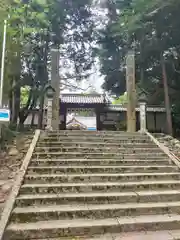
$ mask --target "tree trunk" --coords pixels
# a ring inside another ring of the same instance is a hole
[[[140,83],[143,88],[144,80],[144,71],[143,67],[141,67],[140,72]]]
[[[35,127],[34,126],[34,121],[36,112],[34,111],[32,111],[32,115],[31,124],[31,128]]]
[[[42,129],[43,118],[44,110],[44,97],[43,95],[40,99],[39,113],[38,120],[38,129]]]
[[[21,87],[17,86],[13,89],[12,94],[12,116],[11,121],[14,126],[17,126],[17,122],[20,109],[20,88]],[[14,79],[14,83],[13,86],[17,85],[16,84],[16,79]]]
[[[24,123],[27,117],[24,113],[25,112],[20,112],[19,115],[19,129],[23,129],[24,127]]]
[[[47,67],[48,63],[48,56],[49,42],[49,38],[47,34],[46,36],[45,34],[44,39],[42,39],[42,41],[44,44],[44,48],[42,49],[43,59],[43,76],[39,76],[44,80],[42,82],[41,80],[42,86],[42,92],[44,92],[45,85],[47,84],[48,80],[48,71]],[[38,129],[42,129],[43,122],[44,106],[45,97],[44,94],[43,94],[40,99],[40,106],[38,120]],[[38,71],[37,74],[39,75]]]
[[[28,116],[30,111],[33,109],[36,104],[37,100],[35,97],[33,100],[33,91],[32,88],[29,94],[28,100],[25,107],[20,110],[19,113],[19,127],[22,128],[25,121]]]
[[[140,84],[142,88],[144,85],[144,69],[143,65],[144,61],[143,56],[143,38],[141,38],[140,47]]]
[[[169,95],[168,83],[167,78],[166,67],[164,57],[162,53],[161,56],[161,61],[162,73],[162,77],[164,90],[165,106],[166,110],[167,126],[168,133],[169,135],[173,135],[172,122],[171,111]]]
[[[12,123],[12,110],[13,112],[12,105],[12,90],[10,90],[9,93],[9,102],[10,116],[10,123]]]
[[[17,127],[18,115],[19,115],[20,107],[20,94],[21,96],[20,90],[20,86],[19,81],[21,74],[21,58],[20,54],[21,50],[21,46],[20,42],[18,42],[15,44],[16,48],[16,53],[12,63],[12,99],[12,114],[11,121],[13,126],[16,127]]]

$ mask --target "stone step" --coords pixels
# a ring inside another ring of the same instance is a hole
[[[42,137],[41,136],[40,141],[73,141],[77,142],[82,141],[91,141],[98,142],[96,141],[107,142],[128,142],[126,141],[130,142],[134,141],[135,142],[147,142],[152,143],[150,139],[146,136],[136,136],[132,137],[122,136],[102,136],[92,136],[89,135],[85,136],[52,136]]]
[[[49,138],[40,139],[39,142],[39,143],[42,142],[47,144],[51,144],[51,142],[68,142],[73,144],[77,142],[88,142],[90,143],[95,142],[99,142],[103,144],[125,144],[123,145],[130,144],[128,145],[133,144],[154,144],[148,139],[127,139],[129,138],[118,139],[118,140],[114,138],[108,139],[110,138],[103,139],[101,138],[97,139],[89,138],[91,139],[83,138],[69,138],[65,137],[67,138]]]
[[[147,202],[149,203],[134,203],[112,204],[80,204],[70,205],[66,204],[60,205],[40,205],[25,207],[16,207],[13,211],[11,217],[11,222],[17,223],[30,222],[50,220],[77,219],[84,218],[93,219],[116,218],[126,216],[133,216],[153,214],[180,214],[180,202],[159,202],[153,203]]]
[[[45,221],[41,221],[30,223],[19,223],[10,224],[7,228],[5,236],[6,239],[11,240],[33,239],[42,238],[69,237],[69,239],[74,238],[78,236],[83,236],[87,238],[97,234],[116,233],[120,233],[136,231],[146,231],[169,230],[180,230],[180,214],[164,214],[162,215],[153,215],[129,217],[114,218],[106,219],[87,219],[63,220]]]
[[[124,154],[122,155],[118,155],[118,157],[114,156],[112,157],[114,158],[99,158],[94,158],[87,156],[83,158],[83,156],[81,156],[77,158],[73,158],[73,156],[71,156],[71,158],[63,157],[65,158],[56,157],[58,158],[54,157],[47,156],[44,158],[45,157],[40,157],[36,156],[36,159],[34,156],[31,161],[33,162],[35,161],[42,160],[46,159],[46,161],[55,160],[59,160],[59,162],[62,158],[62,162],[68,160],[70,161],[72,159],[72,160],[77,159],[77,161],[85,161],[85,160],[89,161],[93,161],[95,159],[97,161],[104,161],[104,159],[107,161],[109,160],[110,161],[112,160],[117,161],[115,160],[122,161],[134,161],[138,160],[147,161],[152,161],[156,160],[158,164],[159,161],[166,161],[166,163],[173,164],[171,160],[166,156],[154,156],[156,157],[149,155],[143,155],[137,156],[139,155],[134,155],[134,159],[131,154],[129,158],[128,155],[124,155]]]
[[[151,154],[151,152],[147,153],[148,152],[140,153],[115,153],[107,152],[103,153],[99,152],[98,153],[94,152],[85,153],[81,152],[64,152],[58,151],[60,152],[55,151],[57,152],[37,152],[33,153],[33,158],[45,158],[43,157],[50,158],[56,157],[61,158],[77,158],[75,157],[82,158],[102,158],[100,159],[106,158],[110,158],[127,159],[150,159],[160,157],[167,158],[167,156],[165,153],[161,152],[155,152]]]
[[[97,134],[116,133],[121,134],[132,135],[130,134],[138,135],[142,134],[142,135],[145,133],[137,132],[137,131],[132,133],[130,132],[125,131],[121,131],[107,130],[109,131],[105,130],[99,130],[101,131],[97,130],[93,131],[85,130],[58,130],[60,131],[54,130],[50,131],[50,132],[45,130],[43,133],[52,134],[50,133],[55,134],[53,133],[58,134],[56,133],[60,134],[60,133],[62,134],[73,133],[71,134],[75,133],[75,134],[79,132],[80,133],[95,134],[93,133]]]
[[[61,166],[78,165],[82,165],[86,166],[90,165],[102,165],[100,166],[107,165],[119,165],[119,166],[123,165],[127,166],[136,165],[165,165],[169,164],[169,160],[167,159],[161,159],[157,160],[153,159],[147,160],[139,159],[141,160],[125,159],[120,159],[122,160],[114,159],[50,159],[33,159],[30,164],[30,166]]]
[[[90,136],[90,135],[97,136],[122,136],[129,137],[133,136],[134,137],[138,136],[142,137],[146,136],[147,138],[147,135],[142,133],[137,132],[133,133],[128,132],[112,131],[81,131],[75,130],[77,131],[72,131],[66,130],[68,131],[62,131],[46,132],[42,132],[44,133],[40,135],[43,136],[43,135],[48,136],[87,136],[85,135]]]
[[[134,232],[114,234],[115,233],[109,234],[103,234],[97,235],[90,237],[83,237],[79,238],[78,236],[73,240],[157,240],[155,239],[164,240],[180,240],[180,230],[164,230],[160,231],[146,231]],[[68,236],[68,238],[61,237],[63,238],[48,238],[48,240],[70,240]],[[47,240],[47,238],[42,238],[40,239],[35,239],[38,240]],[[33,239],[27,239],[30,240],[35,240]]]
[[[169,159],[167,155],[156,146],[146,134],[134,133],[136,134],[116,132],[62,131],[55,132],[42,132],[24,179],[11,214],[11,218],[6,229],[6,233],[3,240],[48,240],[83,240],[104,239],[97,234],[103,234],[106,240],[120,240],[127,231],[127,237],[133,240],[131,233],[137,234],[140,231],[153,231],[153,235],[158,230],[167,234],[168,229],[175,230],[180,228],[180,173],[178,167]],[[144,237],[143,240],[149,240]]]
[[[157,201],[163,202],[167,202],[180,201],[180,188],[176,190],[155,190],[141,191],[137,190],[136,192],[132,191],[133,192],[102,192],[72,193],[65,193],[57,194],[53,193],[37,194],[21,194],[17,197],[16,202],[16,206],[20,206],[41,205],[47,205],[68,204],[66,203],[73,204],[101,204],[110,203],[114,204],[127,203],[132,203],[132,202],[136,203],[159,202]]]
[[[122,191],[126,192],[129,191],[150,190],[165,190],[170,189],[175,190],[180,188],[180,180],[168,180],[164,181],[156,180],[157,181],[153,181],[121,182],[107,182],[85,183],[65,183],[37,184],[26,184],[22,185],[20,190],[20,194],[24,194],[51,193],[71,193],[69,192],[75,193],[80,192],[84,193],[91,192],[109,192]]]
[[[30,166],[28,169],[27,173],[29,174],[33,173],[42,174],[64,173],[104,173],[106,172],[111,173],[134,172],[142,171],[147,172],[173,172],[178,170],[176,165],[171,165],[140,165],[128,166],[120,165],[122,166],[116,165],[106,165],[100,166],[94,165],[89,166],[79,165],[72,164],[74,165],[68,166]]]
[[[151,143],[125,143],[117,142],[113,143],[109,142],[82,142],[84,141],[78,142],[63,141],[59,141],[49,142],[39,141],[37,144],[38,147],[57,146],[62,147],[60,146],[66,147],[70,146],[75,147],[73,146],[79,147],[88,146],[93,147],[97,146],[102,147],[111,147],[128,148],[132,148],[130,147],[139,148],[158,148],[155,144],[150,142]]]
[[[129,153],[127,154],[134,153],[138,153],[149,152],[153,154],[160,153],[161,153],[161,150],[158,148],[157,147],[153,148],[135,148],[134,149],[133,144],[131,148],[127,148],[109,147],[92,147],[88,146],[84,147],[78,147],[74,146],[74,147],[53,146],[47,147],[49,146],[41,147],[37,147],[35,148],[35,152],[51,153],[56,152],[76,152],[76,151],[84,153],[92,153],[90,152],[99,153],[104,153],[108,152],[115,153]]]
[[[85,182],[89,183],[89,182],[120,181],[127,182],[131,181],[150,180],[154,180],[152,181],[159,180],[180,180],[180,173],[178,172],[166,172],[164,173],[116,173],[112,174],[108,173],[102,173],[82,174],[44,174],[36,175],[32,174],[30,175],[26,175],[24,181],[25,184],[31,183],[62,183],[60,182],[65,183],[65,182],[72,183]]]

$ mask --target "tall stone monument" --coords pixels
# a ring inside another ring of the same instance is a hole
[[[58,49],[52,49],[51,52],[51,85],[55,92],[53,96],[52,107],[52,130],[59,130],[60,120],[60,101],[59,103],[60,95],[60,84],[59,69],[59,65],[60,53]]]
[[[128,52],[126,60],[126,81],[127,99],[127,131],[130,132],[136,132],[136,96],[135,77],[135,54],[133,50]]]

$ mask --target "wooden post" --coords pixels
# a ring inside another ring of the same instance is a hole
[[[59,63],[60,53],[58,49],[52,49],[51,52],[51,58],[52,56],[51,63],[51,85],[55,90],[55,92],[53,96],[52,109],[52,129],[55,130],[59,130],[60,118],[59,114],[60,112],[60,106],[59,102],[60,94],[60,85],[59,68]]]
[[[171,109],[169,94],[168,83],[166,68],[165,62],[163,54],[161,54],[161,58],[162,72],[163,81],[164,91],[165,103],[167,123],[168,134],[172,136],[173,134],[172,122]]]
[[[130,132],[136,132],[136,96],[135,77],[135,55],[134,51],[129,51],[127,55],[126,62],[126,81],[127,99],[127,131]]]
[[[95,111],[96,115],[96,127],[97,131],[100,131],[101,129],[100,114],[100,111],[99,106],[98,109],[97,107]]]

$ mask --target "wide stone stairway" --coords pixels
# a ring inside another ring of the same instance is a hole
[[[176,165],[172,163],[165,153],[160,150],[150,139],[147,135],[143,135],[139,133],[103,132],[69,131],[42,133],[36,147],[18,196],[8,225],[4,235],[4,239],[9,240],[30,240],[34,239],[43,240],[83,240],[147,240],[151,239],[168,240],[180,239],[180,173]]]

